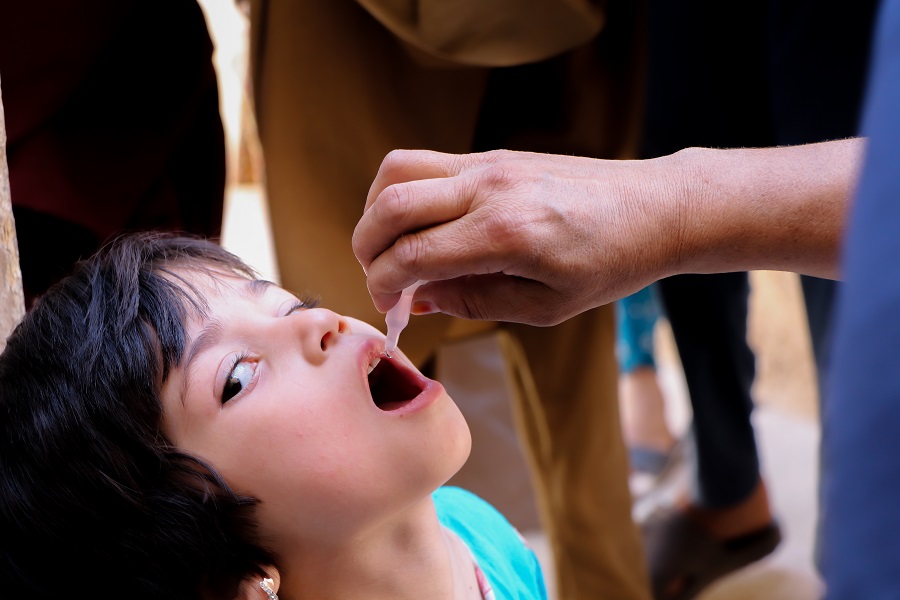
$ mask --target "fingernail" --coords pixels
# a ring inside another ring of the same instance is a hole
[[[427,301],[415,301],[412,307],[411,312],[416,315],[425,315],[440,312],[436,305],[431,302]]]

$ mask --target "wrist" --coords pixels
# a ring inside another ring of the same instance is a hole
[[[676,247],[670,250],[669,274],[688,273],[716,273],[764,269],[786,270],[826,277],[834,276],[842,222],[852,190],[863,146],[862,140],[852,139],[797,146],[735,149],[689,148],[663,158],[675,192],[671,209]]]
[[[703,254],[702,244],[710,241],[708,235],[703,233],[701,226],[704,222],[703,211],[708,194],[708,176],[703,167],[709,149],[692,147],[655,159],[662,169],[662,184],[666,190],[663,195],[662,206],[664,224],[663,228],[668,235],[663,236],[661,267],[662,273],[660,278],[685,273],[693,272],[698,268],[697,261]]]

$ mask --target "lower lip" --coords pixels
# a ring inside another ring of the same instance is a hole
[[[426,378],[422,378],[425,383],[424,387],[418,395],[404,404],[394,409],[389,410],[377,409],[384,414],[400,416],[402,417],[412,415],[423,410],[438,400],[445,392],[444,387],[439,382]]]

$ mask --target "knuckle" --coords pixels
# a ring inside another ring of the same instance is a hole
[[[459,174],[470,170],[478,164],[474,159],[474,155],[458,154],[449,154],[443,155],[443,159],[446,166],[446,172]]]
[[[407,271],[417,272],[422,265],[423,260],[427,253],[428,242],[421,234],[411,234],[402,237],[395,243],[394,252],[395,260],[399,267]]]
[[[392,221],[399,219],[408,213],[413,202],[413,193],[410,186],[402,184],[395,184],[386,188],[382,194],[383,201],[381,208],[384,214],[385,219]]]
[[[380,169],[382,173],[389,173],[403,168],[406,162],[407,151],[395,149],[387,153],[382,161]]]
[[[486,240],[490,240],[492,245],[499,254],[510,260],[521,261],[534,251],[533,233],[522,220],[522,213],[513,206],[503,205],[497,205],[491,213],[489,218],[485,219],[481,224],[482,231],[480,232]]]
[[[491,162],[481,170],[480,183],[486,186],[493,191],[508,189],[511,183],[515,181],[514,173],[515,169],[510,166],[507,162],[502,161]]]
[[[513,161],[516,152],[505,149],[493,149],[495,150],[490,150],[483,153],[484,161],[485,163],[490,164],[507,163]]]

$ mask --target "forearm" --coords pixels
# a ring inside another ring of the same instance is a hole
[[[838,256],[847,213],[862,160],[865,139],[857,138],[792,147],[723,150],[695,148],[685,150],[666,158],[681,175],[677,238],[670,273],[707,273],[765,269],[790,271],[827,278],[839,279]]]
[[[464,155],[450,155],[425,151],[395,151],[386,158],[371,189],[366,210],[354,234],[354,250],[368,276],[368,286],[378,309],[387,310],[397,302],[398,292],[419,279],[431,282],[417,291],[417,300],[430,303],[430,309],[468,318],[551,325],[596,306],[624,297],[659,279],[681,273],[708,273],[771,269],[837,278],[840,243],[865,141],[853,139],[796,147],[721,150],[693,148],[653,160],[617,161],[506,151]]]

